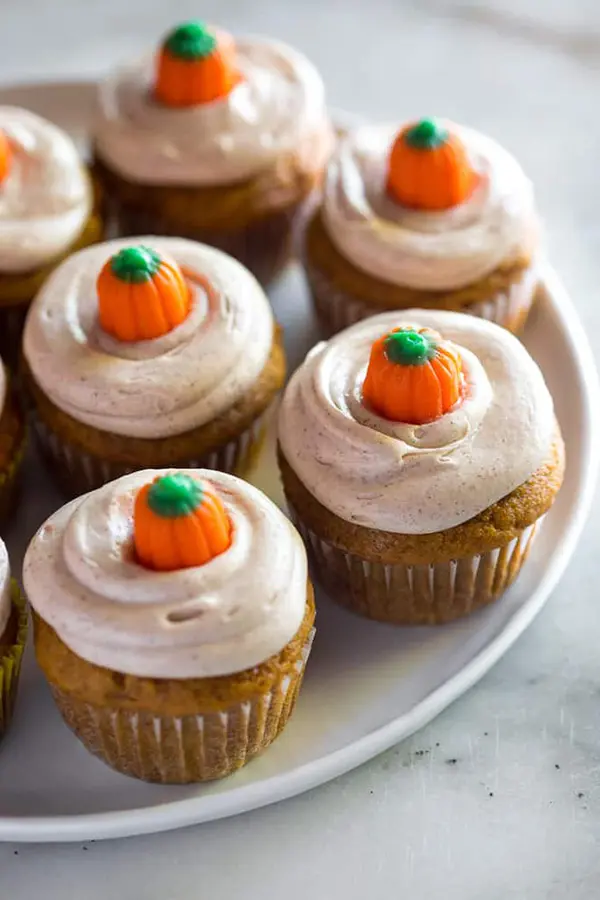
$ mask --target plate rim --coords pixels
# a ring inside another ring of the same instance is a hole
[[[135,809],[59,816],[0,816],[0,842],[46,843],[109,839],[162,832],[244,813],[303,793],[346,773],[405,739],[427,724],[481,679],[510,648],[542,609],[564,572],[581,534],[592,505],[600,457],[600,418],[592,399],[598,395],[600,384],[590,344],[573,304],[557,273],[546,263],[543,272],[543,287],[546,293],[548,310],[557,322],[571,353],[582,392],[581,470],[578,488],[567,527],[548,566],[529,600],[515,611],[500,633],[492,638],[463,668],[429,694],[409,711],[345,746],[322,757],[293,769],[221,794],[187,798]],[[96,82],[92,78],[51,82],[21,82],[2,86],[0,99],[13,92],[90,89]],[[358,116],[341,112],[340,119],[347,121],[359,120]]]

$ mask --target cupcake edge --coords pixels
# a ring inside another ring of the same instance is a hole
[[[11,722],[15,706],[24,650],[28,632],[28,616],[26,602],[24,596],[21,592],[16,581],[11,579],[11,588],[12,616],[16,618],[16,636],[13,642],[6,648],[2,648],[2,641],[0,635],[0,742],[6,733]],[[11,619],[7,628],[11,629]]]
[[[457,311],[489,320],[516,334],[521,334],[535,300],[540,284],[540,265],[529,248],[518,261],[509,261],[479,282],[457,291],[421,292],[411,289],[405,289],[377,279],[359,269],[337,249],[328,235],[320,211],[316,210],[308,224],[303,237],[302,262],[315,311],[326,334],[331,335],[363,319],[396,309],[401,310],[417,307]]]
[[[68,649],[49,625],[34,612],[34,633],[36,654],[62,717],[87,750],[117,771],[149,782],[171,784],[196,783],[218,779],[233,773],[253,757],[266,749],[284,729],[294,709],[314,637],[314,595],[312,585],[308,582],[305,615],[297,634],[277,655],[244,673],[205,680],[213,684],[219,682],[227,694],[227,683],[235,685],[246,675],[256,684],[239,699],[232,697],[196,711],[168,715],[166,711],[118,704],[118,686],[127,680],[132,683],[148,680],[121,675],[85,662]],[[61,685],[47,664],[49,656],[57,648],[85,671],[96,671],[111,689],[113,696],[108,704],[91,703]]]
[[[469,522],[449,529],[454,539],[446,553],[432,553],[427,540],[445,534],[403,536],[354,525],[325,509],[303,484],[278,447],[278,462],[290,517],[306,544],[312,573],[335,602],[367,618],[398,625],[435,625],[461,618],[499,598],[515,580],[527,558],[535,537],[562,484],[565,462],[563,441],[558,431],[548,462],[524,484]],[[460,535],[479,520],[482,524],[479,540],[466,552],[460,550]],[[504,532],[486,522],[495,513],[506,524]],[[369,553],[359,552],[358,547],[366,541],[370,543]],[[539,502],[531,502],[537,485]],[[406,537],[410,540],[406,549],[401,546]]]

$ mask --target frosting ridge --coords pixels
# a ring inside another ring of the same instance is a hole
[[[323,204],[323,214],[328,233],[339,250],[357,267],[374,276],[400,286],[424,290],[448,290],[459,289],[484,277],[517,252],[534,228],[535,211],[532,185],[513,156],[493,140],[473,130],[447,123],[464,144],[472,166],[478,177],[478,184],[466,201],[447,210],[433,212],[411,209],[396,202],[387,194],[386,184],[389,149],[397,132],[397,125],[361,126],[343,139],[329,164]]]
[[[317,345],[290,380],[280,408],[278,428],[280,444],[286,459],[310,492],[327,508],[345,520],[368,527],[403,534],[425,534],[445,530],[469,520],[525,482],[544,461],[551,445],[555,424],[552,400],[538,367],[516,337],[490,322],[457,313],[421,310],[385,313],[357,323],[328,342]],[[362,404],[361,392],[372,342],[397,326],[432,328],[453,344],[460,353],[466,385],[464,400],[440,418],[424,425],[410,425],[381,418]]]
[[[315,67],[301,54],[281,43],[248,37],[236,41],[236,57],[242,79],[229,94],[213,102],[177,109],[161,105],[152,95],[153,59],[146,58],[118,72],[101,87],[95,139],[99,155],[123,176],[137,183],[195,185],[217,185],[243,180],[274,164],[283,153],[299,154],[310,168],[321,168],[329,151],[329,140],[315,147],[315,136],[329,129],[322,81]]]
[[[141,677],[170,678],[200,678],[231,674],[259,664],[280,651],[292,639],[302,622],[306,601],[307,566],[305,550],[298,534],[280,510],[260,491],[234,476],[206,470],[185,470],[192,477],[204,480],[218,492],[234,527],[231,547],[204,565],[161,573],[141,567],[133,556],[133,506],[136,492],[160,473],[150,470],[128,475],[64,506],[47,520],[29,546],[24,563],[24,583],[31,605],[75,653],[92,663]]]
[[[12,152],[10,168],[0,187],[0,272],[24,272],[42,265],[64,252],[81,235],[92,209],[92,191],[90,179],[74,144],[68,135],[56,126],[31,112],[10,106],[0,106],[0,128],[8,137]]]
[[[66,260],[49,278],[30,309],[24,333],[24,354],[36,380],[54,404],[79,421],[108,432],[134,437],[155,438],[175,435],[205,424],[232,406],[258,377],[269,357],[275,328],[269,302],[257,281],[240,263],[215,249],[182,239],[144,236],[135,240],[173,258],[180,266],[192,292],[191,311],[180,325],[158,338],[131,342],[119,341],[99,328],[96,277],[108,257],[132,243],[130,239],[121,239],[87,248]]]

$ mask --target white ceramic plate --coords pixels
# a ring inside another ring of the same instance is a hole
[[[88,754],[61,722],[31,655],[26,664],[15,724],[0,753],[0,839],[12,841],[60,841],[98,839],[160,831],[240,813],[303,792],[357,766],[422,727],[482,677],[538,614],[568,563],[587,514],[597,470],[597,380],[591,353],[575,312],[554,274],[548,271],[544,293],[527,328],[525,342],[541,366],[552,391],[567,447],[568,465],[565,485],[543,528],[521,578],[501,601],[464,621],[436,629],[401,630],[358,619],[319,597],[318,631],[301,698],[291,724],[268,752],[231,778],[205,786],[152,786],[116,774]],[[70,84],[23,87],[0,92],[0,103],[12,102],[33,108],[80,135],[84,132],[90,108],[91,86]],[[285,328],[291,367],[297,365],[318,336],[300,275],[292,269],[272,296],[276,313]],[[16,569],[32,532],[61,502],[32,456],[29,463],[28,482],[18,521],[8,540]],[[277,500],[281,500],[271,446],[259,463],[254,481]]]

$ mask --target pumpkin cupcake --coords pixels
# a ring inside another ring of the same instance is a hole
[[[408,126],[364,126],[345,136],[329,166],[322,206],[314,212],[305,236],[304,263],[316,310],[324,327],[331,334],[359,320],[389,310],[415,307],[458,311],[489,319],[517,333],[522,329],[535,296],[539,280],[539,227],[532,187],[516,160],[492,139],[449,122],[426,119]]]
[[[143,237],[134,246],[122,240],[101,244],[70,257],[49,279],[31,307],[24,335],[24,384],[33,401],[32,420],[36,436],[56,478],[70,496],[81,494],[136,469],[167,466],[216,468],[243,473],[252,463],[264,430],[266,411],[284,381],[285,363],[281,338],[265,295],[253,276],[238,262],[215,249],[182,239]]]
[[[100,238],[100,223],[93,210],[93,192],[90,178],[69,136],[51,123],[28,111],[11,106],[0,106],[0,354],[7,363],[14,363],[17,358],[21,334],[28,305],[44,280],[65,255]]]
[[[22,658],[26,640],[28,622],[24,599],[21,595],[16,582],[11,580],[8,554],[5,544],[0,539],[0,742],[5,734],[11,721],[15,704]]]
[[[279,421],[280,464],[285,492],[293,517],[307,543],[315,573],[336,601],[367,617],[402,625],[436,624],[458,618],[497,599],[513,581],[525,561],[541,520],[552,504],[563,480],[564,450],[551,398],[539,369],[520,342],[507,331],[481,319],[447,311],[411,310],[384,314],[362,321],[314,349],[289,383],[282,402]]]
[[[19,402],[14,391],[12,390],[8,373],[0,359],[0,527],[8,521],[13,513],[20,482],[20,470],[25,448],[25,425]]]
[[[36,656],[64,719],[87,749],[121,772],[149,781],[172,783],[198,782],[227,776],[268,747],[284,727],[293,710],[313,638],[314,604],[303,543],[290,522],[262,492],[233,476],[203,469],[184,472],[146,471],[124,477],[63,507],[42,526],[25,553],[24,586],[34,611]]]
[[[234,38],[199,22],[187,22],[167,35],[154,59],[144,59],[122,69],[101,87],[95,142],[96,172],[105,189],[108,216],[123,236],[148,232],[187,237],[218,247],[240,260],[264,283],[270,281],[288,261],[295,224],[319,183],[332,146],[332,130],[326,112],[322,80],[313,65],[299,53],[280,43],[256,38]]]

